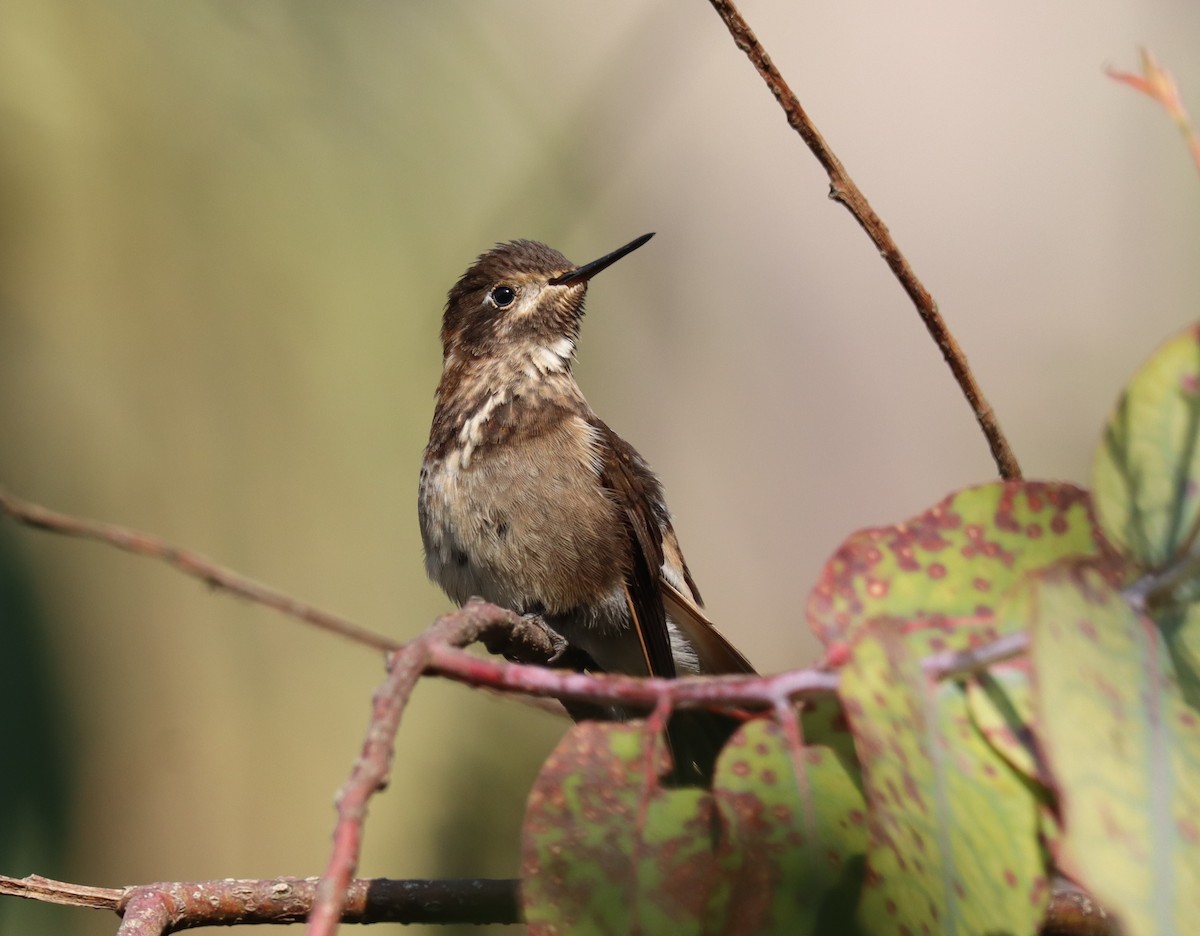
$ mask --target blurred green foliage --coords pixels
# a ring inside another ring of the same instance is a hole
[[[31,573],[9,528],[0,527],[0,669],[0,784],[0,866],[9,874],[40,873],[49,877],[64,876],[74,808],[75,781],[72,736],[65,699],[68,694],[55,669],[46,621],[38,609]],[[0,932],[35,931],[55,917],[52,908],[9,900],[0,901]]]

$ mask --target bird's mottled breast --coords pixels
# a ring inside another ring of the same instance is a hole
[[[561,613],[607,596],[623,577],[629,554],[614,503],[598,482],[603,452],[595,429],[575,403],[577,389],[574,394],[505,392],[478,397],[473,406],[445,407],[436,420],[420,482],[420,515],[428,573],[459,603],[474,595],[516,609]]]

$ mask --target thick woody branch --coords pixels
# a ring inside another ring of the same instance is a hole
[[[119,936],[153,936],[170,931],[207,926],[296,923],[305,919],[311,910],[317,889],[316,878],[290,878],[159,883],[116,889],[70,884],[32,875],[21,880],[0,875],[0,893],[44,902],[114,911],[124,916]],[[422,880],[358,879],[349,885],[342,915],[343,923],[513,924],[521,922],[518,880]],[[1041,936],[1111,936],[1116,930],[1111,917],[1084,892],[1069,882],[1057,881],[1040,932]]]
[[[1021,478],[1019,463],[1004,435],[992,409],[970,370],[964,353],[942,319],[935,302],[893,239],[887,226],[876,213],[804,110],[793,92],[731,0],[709,0],[724,22],[736,44],[747,56],[781,106],[789,123],[797,132],[825,170],[830,180],[830,197],[842,203],[869,236],[913,303],[969,403],[986,438],[1002,479],[1008,480]]]
[[[122,915],[121,936],[154,934],[204,926],[296,923],[306,919],[314,904],[318,886],[317,878],[290,878],[157,883],[118,889],[90,887],[60,882],[34,875],[19,880],[0,875],[0,895],[12,895],[45,902],[115,911]],[[361,879],[350,882],[341,919],[344,923],[509,924],[520,922],[517,880],[415,880]]]
[[[1054,883],[1049,906],[1039,931],[1039,936],[1117,936],[1119,930],[1113,917],[1086,892],[1069,881],[1059,879]]]
[[[172,906],[168,903],[165,893],[153,890],[135,892],[131,895],[122,912],[122,921],[117,932],[117,936],[160,936],[182,927],[174,925],[172,917]]]

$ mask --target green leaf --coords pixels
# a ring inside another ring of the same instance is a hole
[[[1018,772],[1045,788],[1049,787],[1051,781],[1033,732],[1034,711],[1030,667],[1025,655],[988,667],[986,671],[974,674],[965,684],[968,705],[974,725],[1000,755]],[[1030,631],[1038,611],[1023,580],[1017,587],[1009,589],[996,606],[996,628],[1006,633]],[[1107,561],[1115,569],[1121,568],[1118,560],[1071,560],[1090,561],[1102,568]]]
[[[1094,555],[1101,550],[1087,492],[1071,485],[1035,482],[999,482],[962,490],[905,523],[862,530],[848,538],[827,563],[808,601],[807,616],[816,634],[829,646],[853,640],[855,630],[868,620],[885,615],[954,629],[954,618],[990,619],[1003,592],[1025,571],[1042,567],[1068,555]]]
[[[1192,931],[1200,914],[1200,717],[1183,699],[1163,635],[1151,620],[1139,616],[1096,570],[1066,564],[1039,576],[1029,584],[1037,610],[1031,655],[1038,715],[1036,730],[1057,785],[1064,829],[1060,852],[1062,866],[1123,921],[1126,931],[1137,936],[1171,936]]]
[[[1025,667],[1021,665],[992,666],[968,681],[965,686],[971,717],[976,728],[998,753],[1018,772],[1033,779],[1043,776],[1042,766],[1032,743],[1032,692]]]
[[[1183,606],[1174,606],[1161,609],[1154,614],[1153,618],[1163,634],[1171,656],[1181,693],[1190,706],[1200,711],[1200,605],[1193,603]]]
[[[914,649],[901,621],[879,621],[862,628],[843,671],[839,693],[857,741],[869,813],[868,881],[859,917],[865,931],[873,933],[1034,934],[1050,894],[1044,859],[1038,840],[1039,807],[1036,795],[971,723],[962,687],[954,682],[927,679],[919,664],[924,641]]]
[[[0,868],[35,867],[45,874],[56,868],[66,874],[68,846],[72,830],[72,805],[77,794],[75,788],[77,745],[73,746],[66,703],[69,693],[56,677],[52,657],[49,620],[42,613],[33,585],[34,579],[16,540],[12,539],[8,528],[0,528],[0,632],[3,636],[3,648],[0,652],[0,711],[8,714],[0,720]],[[11,900],[0,909],[0,924],[7,920]]]
[[[1200,492],[1197,488],[1200,467],[1200,327],[1193,325],[1158,349],[1127,386],[1110,417],[1102,443],[1095,455],[1092,474],[1094,495],[1100,523],[1109,539],[1145,570],[1158,570],[1177,559],[1180,553],[1197,553],[1196,531],[1200,518]]]
[[[1061,831],[1052,790],[1053,782],[1034,731],[1035,713],[1031,671],[1027,655],[988,667],[964,682],[968,709],[975,728],[1008,764],[1031,783],[1038,802],[1040,837],[1052,856],[1057,857]],[[1009,592],[996,608],[999,625],[1004,631],[1029,631],[1037,614],[1028,589],[1019,586]]]

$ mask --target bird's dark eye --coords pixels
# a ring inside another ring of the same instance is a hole
[[[491,298],[498,308],[505,309],[512,305],[515,299],[516,293],[512,287],[505,285],[501,285],[495,287],[490,294]]]

